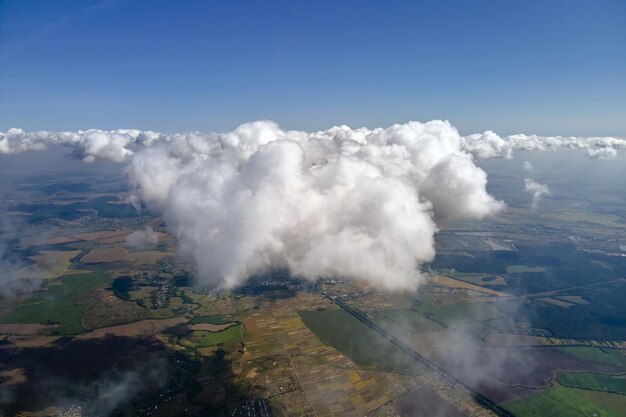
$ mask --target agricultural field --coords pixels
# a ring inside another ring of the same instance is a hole
[[[216,332],[210,331],[204,331],[194,330],[183,338],[181,342],[186,344],[188,342],[199,348],[209,347],[237,342],[241,337],[243,333],[242,325],[236,325]]]
[[[557,375],[557,382],[562,385],[567,387],[585,389],[595,391],[599,391],[626,395],[626,375],[614,376],[582,372],[576,373],[571,373],[559,372]]]
[[[334,309],[319,311],[298,311],[302,320],[316,335],[324,344],[334,347],[350,358],[356,363],[364,367],[411,375],[418,375],[424,372],[423,368],[412,359],[387,342],[381,339],[377,334],[343,310]]]
[[[31,297],[10,313],[0,318],[1,323],[25,323],[58,324],[56,332],[60,334],[76,334],[85,330],[80,322],[86,309],[77,303],[77,297],[94,290],[105,287],[112,281],[107,273],[96,273],[90,273],[73,275],[62,277],[56,282],[50,284],[47,289]]]
[[[626,225],[619,216],[607,215],[600,215],[592,213],[565,210],[544,215],[544,217],[565,222],[580,222],[596,224],[603,226],[616,228],[625,228]]]
[[[425,296],[421,296],[418,301],[414,306],[415,311],[434,321],[443,325],[448,326],[463,323],[467,323],[490,320],[505,317],[505,314],[497,308],[493,301],[488,299],[483,302],[468,302],[453,304],[443,304],[439,305],[435,304]]]
[[[317,333],[324,319],[330,320],[334,329],[346,330],[345,326],[353,326],[350,316],[345,316],[325,300],[317,295],[300,295],[291,300],[281,300],[261,307],[258,313],[254,313],[245,321],[246,333],[244,341],[246,352],[244,359],[251,360],[250,376],[254,375],[254,382],[260,392],[278,393],[271,398],[277,409],[285,409],[289,407],[285,402],[294,396],[293,391],[304,391],[306,400],[297,411],[293,409],[294,415],[307,415],[310,409],[317,416],[331,416],[336,415],[359,416],[375,410],[408,391],[417,383],[415,378],[420,378],[420,371],[415,368],[409,372],[389,373],[371,362],[372,356],[363,345],[352,350],[345,342],[350,340],[344,337],[336,343],[361,362],[355,362],[341,351],[326,343],[334,342],[328,332]],[[391,368],[395,362],[392,358],[379,366]],[[354,334],[363,329],[362,324]]]
[[[466,273],[457,271],[454,269],[450,269],[442,268],[437,271],[445,276],[453,278],[472,284],[480,286],[491,286],[489,287],[506,286],[506,281],[503,277],[496,275],[485,273]]]
[[[544,272],[545,268],[541,267],[525,265],[517,265],[513,264],[515,265],[507,265],[506,268],[506,273],[508,274],[523,273]]]
[[[171,252],[153,251],[141,251],[139,252],[132,252],[127,255],[127,259],[139,265],[150,265],[154,264],[167,257],[171,257],[175,255],[175,254]]]
[[[91,251],[80,259],[84,264],[102,263],[118,261],[127,261],[131,258],[129,258],[127,250],[121,247],[113,247],[109,248],[101,248],[95,249]]]
[[[412,309],[390,309],[388,310],[381,310],[372,314],[372,318],[373,322],[390,331],[396,328],[398,332],[407,332],[413,334],[417,334],[429,331],[441,330],[443,326],[427,318],[423,315]]]
[[[49,375],[74,398],[108,398],[97,389],[110,381],[112,368],[122,378],[145,373],[148,383],[137,395],[136,402],[123,404],[134,416],[243,416],[252,404],[268,404],[273,416],[367,416],[406,417],[416,410],[422,415],[493,416],[474,397],[403,351],[332,301],[339,299],[470,390],[519,416],[623,416],[626,366],[626,309],[626,259],[616,254],[626,240],[608,225],[620,219],[599,214],[582,220],[549,218],[552,229],[539,228],[536,215],[523,208],[512,207],[491,223],[467,223],[442,230],[438,255],[423,271],[424,281],[418,292],[404,291],[389,293],[360,282],[331,277],[311,284],[289,276],[284,284],[273,273],[228,292],[199,286],[191,268],[176,257],[175,239],[164,230],[162,219],[150,213],[128,213],[124,195],[112,184],[82,185],[69,180],[65,186],[50,184],[57,196],[45,206],[36,197],[20,206],[29,213],[28,226],[36,228],[18,241],[18,257],[28,269],[45,271],[33,292],[2,300],[0,307],[0,396],[7,390],[17,399],[9,405],[0,405],[0,414],[13,415],[15,410],[26,410],[29,416],[58,415],[69,410],[43,408],[50,393],[64,399],[67,393],[39,384],[39,375]],[[145,251],[126,246],[127,235],[152,226],[160,238],[157,246]],[[67,375],[60,371],[69,363],[80,368]],[[79,392],[68,382],[77,380],[88,389]],[[147,358],[149,371],[136,361],[136,357]],[[94,354],[100,356],[102,364],[89,363]]]
[[[624,351],[615,349],[602,349],[594,347],[578,346],[572,347],[562,347],[558,349],[562,351],[582,359],[607,365],[622,367],[626,368],[626,355]]]
[[[435,390],[432,385],[425,385],[417,388],[407,395],[400,398],[393,403],[394,411],[401,415],[421,415],[425,416],[436,415],[442,415],[448,417],[462,417],[466,415],[454,407]]]
[[[580,417],[594,416],[601,417],[622,417],[626,408],[626,396],[622,395],[565,387],[557,383],[541,393],[525,399],[507,404],[506,408],[518,417],[539,416]]]
[[[71,264],[71,260],[81,254],[81,251],[73,250],[75,251],[70,250],[66,251],[40,251],[39,254],[31,256],[30,259],[36,263],[33,267],[36,271],[46,271],[45,278],[50,279],[59,277],[66,274],[76,273],[80,272],[70,270]]]
[[[221,325],[231,323],[233,320],[232,314],[231,316],[221,316],[214,315],[210,316],[196,316],[190,321],[192,324],[207,323],[217,325]]]

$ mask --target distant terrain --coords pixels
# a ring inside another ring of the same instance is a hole
[[[626,193],[616,190],[613,201],[597,201],[577,190],[537,212],[515,203],[498,216],[482,222],[450,222],[436,234],[437,257],[423,268],[426,280],[417,292],[385,293],[355,281],[329,276],[314,283],[300,280],[282,269],[251,278],[244,286],[229,292],[194,286],[194,271],[176,255],[176,241],[157,214],[128,204],[122,176],[107,179],[60,176],[48,178],[26,176],[3,188],[2,209],[20,227],[12,245],[12,264],[24,275],[15,292],[3,295],[0,311],[0,408],[5,415],[126,416],[479,416],[625,416],[626,404]],[[518,192],[500,188],[498,176],[493,174],[493,193],[512,202],[523,199]],[[128,237],[137,232],[150,234],[150,242],[139,244]]]

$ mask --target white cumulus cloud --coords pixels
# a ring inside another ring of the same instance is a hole
[[[524,161],[522,165],[523,170],[528,173],[532,173],[534,170],[534,168],[532,164],[528,161]]]
[[[540,201],[546,196],[550,195],[549,189],[547,185],[539,183],[527,177],[524,181],[525,187],[525,191],[532,195],[531,209],[536,210]]]
[[[148,146],[158,141],[166,140],[166,136],[153,132],[128,129],[120,129],[113,131],[104,131],[95,129],[73,132],[51,132],[47,131],[31,132],[25,132],[21,129],[13,128],[4,133],[0,131],[0,153],[8,154],[29,151],[38,151],[45,150],[48,146],[62,145],[71,147],[75,156],[86,162],[94,162],[98,160],[106,160],[116,162],[122,162],[134,154],[136,150]]]
[[[231,288],[241,284],[249,276],[272,268],[287,267],[296,275],[310,279],[328,275],[361,279],[387,289],[415,288],[420,282],[419,264],[431,260],[434,255],[433,238],[439,219],[481,218],[502,209],[503,205],[486,192],[487,175],[474,164],[472,155],[463,149],[463,140],[454,127],[443,121],[415,122],[378,129],[352,129],[342,126],[319,132],[285,131],[269,120],[245,124],[228,133],[204,135],[202,139],[182,135],[134,154],[128,172],[136,194],[142,201],[162,211],[169,229],[178,239],[180,254],[193,260],[200,283]]]
[[[130,234],[126,237],[125,244],[129,247],[133,249],[142,250],[153,248],[158,244],[159,240],[159,236],[154,231],[151,227],[147,226],[143,230],[139,230]]]
[[[586,154],[587,157],[593,159],[615,159],[617,156],[617,151],[615,148],[607,147],[601,147],[599,148],[591,148],[587,149]]]

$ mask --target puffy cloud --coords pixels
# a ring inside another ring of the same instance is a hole
[[[46,150],[46,139],[45,134],[31,133],[26,133],[21,129],[13,128],[5,132],[0,132],[0,154],[4,154],[17,153],[34,150]]]
[[[502,158],[511,159],[513,156],[513,151],[515,147],[515,141],[504,139],[502,138],[492,131],[487,131],[483,133],[473,134],[463,138],[463,144],[465,149],[479,159]]]
[[[600,148],[591,148],[587,149],[586,154],[587,157],[593,159],[615,159],[617,156],[617,151],[615,148],[607,147],[602,147]]]
[[[522,165],[523,170],[528,173],[532,173],[534,170],[534,168],[532,164],[528,161],[524,161]]]
[[[494,200],[486,191],[487,177],[485,172],[477,168],[469,158],[453,155],[433,167],[421,187],[422,195],[432,203],[436,218],[443,219],[455,219],[467,217],[481,218],[498,211],[505,207],[502,202]]]
[[[155,233],[151,227],[147,226],[144,230],[140,230],[129,234],[126,238],[125,245],[133,249],[143,250],[153,248],[158,244],[159,240],[159,236]]]
[[[549,189],[547,185],[539,183],[531,179],[527,178],[524,180],[525,186],[525,191],[532,195],[532,199],[531,208],[535,211],[538,207],[539,203],[543,197],[550,195]]]
[[[361,279],[387,289],[415,288],[420,282],[419,264],[434,257],[433,237],[437,219],[482,218],[504,207],[486,192],[486,174],[474,164],[472,155],[463,149],[463,139],[448,122],[409,123],[381,129],[352,129],[342,126],[319,132],[285,131],[269,120],[245,124],[228,133],[204,135],[203,140],[182,135],[135,154],[129,166],[129,175],[136,194],[142,201],[161,210],[169,229],[178,238],[178,253],[193,260],[200,283],[231,288],[241,284],[249,275],[284,266],[300,277],[315,279],[321,276],[337,276]]]

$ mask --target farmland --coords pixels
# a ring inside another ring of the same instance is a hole
[[[129,260],[128,252],[124,248],[118,247],[95,249],[90,252],[81,259],[82,262],[87,264],[94,263],[106,262],[121,261],[125,261]]]
[[[626,356],[621,350],[611,349],[601,349],[593,347],[578,346],[576,347],[563,347],[559,349],[582,359],[609,365],[621,367],[626,367]]]
[[[484,302],[465,303],[441,305],[436,305],[425,297],[421,297],[418,304],[414,307],[416,311],[433,320],[446,326],[458,323],[466,323],[501,318],[505,316],[489,299]]]
[[[584,417],[588,416],[609,417],[621,417],[626,406],[626,396],[569,388],[555,383],[554,386],[537,395],[506,405],[509,410],[519,417],[557,415],[561,417]]]
[[[56,331],[61,334],[74,334],[83,331],[81,319],[85,309],[74,302],[76,297],[87,292],[106,286],[111,280],[109,275],[105,273],[87,273],[61,277],[58,282],[50,285],[47,290],[31,297],[15,310],[1,319],[2,323],[53,323],[58,324]]]
[[[626,377],[622,376],[611,376],[607,375],[581,372],[579,373],[569,373],[559,372],[557,378],[558,383],[564,386],[583,389],[621,394],[626,395]]]
[[[197,347],[207,347],[231,343],[238,341],[241,337],[242,333],[242,329],[240,325],[237,325],[218,332],[201,332],[195,331],[196,335],[192,338],[197,341]]]
[[[337,349],[361,366],[377,368],[385,371],[418,375],[424,371],[414,360],[387,342],[380,339],[377,334],[343,310],[334,309],[321,311],[300,311],[299,313],[303,321],[316,335],[322,342]]]
[[[372,318],[374,322],[384,328],[398,328],[413,333],[420,333],[428,331],[438,330],[442,328],[442,326],[436,322],[428,319],[426,317],[412,309],[390,309],[388,310],[381,310],[372,314]]]
[[[523,273],[544,272],[545,268],[541,267],[524,265],[508,265],[506,268],[506,273],[508,274]]]
[[[225,324],[232,322],[232,319],[224,316],[211,315],[209,316],[195,316],[191,321],[192,324],[207,323],[218,325]]]
[[[359,416],[377,409],[411,389],[420,379],[420,370],[415,368],[408,372],[404,369],[398,374],[381,371],[378,366],[390,368],[399,363],[397,359],[388,359],[381,363],[371,362],[377,358],[363,345],[351,346],[349,337],[336,337],[324,330],[322,324],[326,319],[335,330],[348,331],[346,326],[358,325],[357,330],[349,330],[354,337],[362,330],[369,331],[365,326],[339,310],[332,309],[332,304],[317,295],[300,294],[294,298],[265,303],[245,321],[246,333],[243,343],[247,346],[245,358],[253,363],[250,368],[258,391],[279,394],[272,397],[272,405],[277,409],[284,409],[297,391],[303,392],[306,399],[296,413],[304,415],[311,411],[318,415],[327,416],[336,415]],[[341,350],[326,344],[332,342],[366,365],[355,362]],[[363,335],[356,343],[376,343],[376,339],[368,340]]]
[[[489,416],[493,414],[447,377],[520,416],[575,415],[619,416],[624,404],[626,361],[625,313],[626,261],[618,254],[626,239],[600,223],[552,218],[539,229],[537,216],[522,208],[511,208],[492,222],[455,224],[437,234],[438,255],[423,268],[419,291],[384,292],[361,281],[329,276],[316,282],[302,281],[281,270],[256,277],[241,288],[226,291],[200,286],[192,268],[176,256],[176,240],[166,233],[162,219],[150,213],[123,213],[125,194],[114,192],[117,183],[75,187],[67,180],[70,191],[57,191],[56,207],[41,206],[36,196],[21,207],[30,210],[29,224],[39,227],[16,242],[17,255],[30,271],[44,271],[32,292],[3,300],[0,310],[0,385],[15,395],[7,410],[27,410],[33,417],[70,411],[61,407],[50,412],[48,394],[37,382],[39,374],[60,381],[59,387],[71,387],[72,378],[79,378],[89,390],[109,380],[111,367],[124,376],[147,372],[137,361],[138,354],[149,359],[157,378],[136,396],[136,402],[123,404],[134,416],[244,415],[249,406],[266,400],[273,416],[336,416],[405,417],[417,409],[422,415]],[[446,378],[419,363],[331,301],[339,299],[434,364]],[[150,225],[159,236],[159,244],[147,251],[126,247],[126,236]],[[77,362],[82,368],[67,376],[53,364],[40,365],[48,356],[62,364]],[[74,398],[99,397],[98,391],[73,392]],[[119,209],[124,216],[102,217],[97,212]],[[93,351],[100,356],[102,364],[89,364]],[[61,399],[66,394],[47,387]],[[88,191],[104,187],[102,195]],[[618,223],[618,217],[604,218]]]
[[[76,273],[69,270],[71,266],[70,260],[80,254],[80,251],[69,251],[42,251],[37,255],[30,257],[30,259],[36,262],[35,269],[47,271],[46,278],[55,278],[70,273]]]

